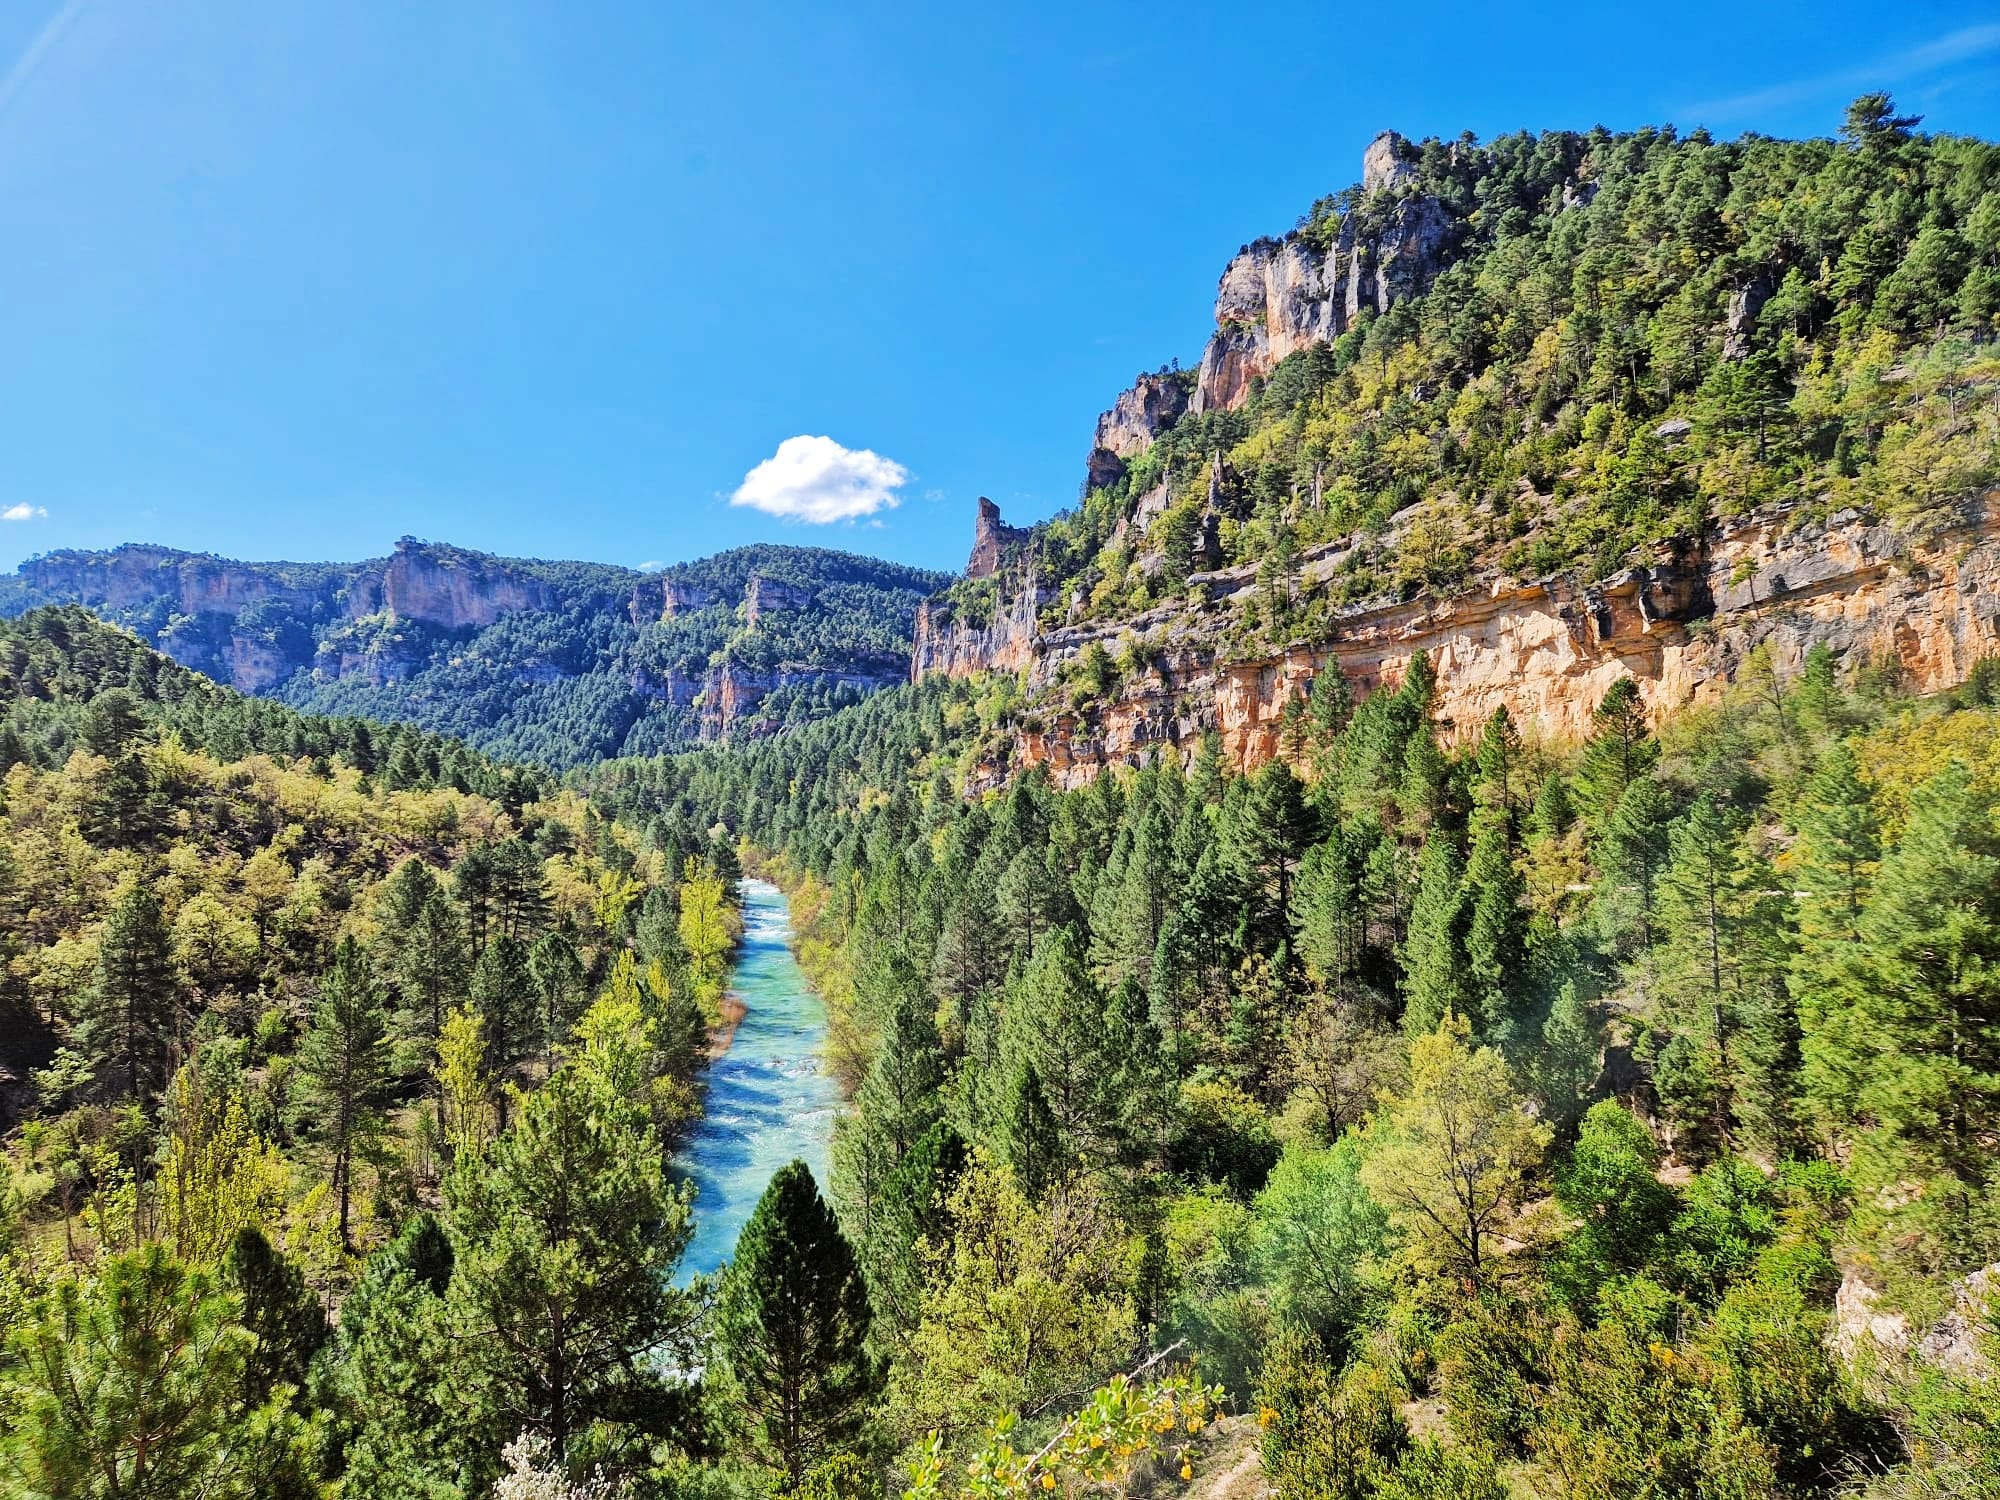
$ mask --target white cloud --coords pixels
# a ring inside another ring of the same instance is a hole
[[[729,500],[732,505],[752,507],[777,516],[820,524],[855,519],[898,504],[895,491],[910,479],[905,466],[869,450],[849,450],[826,436],[798,435],[781,441],[774,455],[751,469]]]
[[[17,522],[46,517],[48,513],[45,507],[35,506],[22,502],[0,511],[0,521]]]
[[[1878,57],[1859,67],[1784,82],[1730,97],[1697,102],[1675,111],[1680,115],[1708,122],[1736,120],[1821,99],[1836,91],[1873,88],[1915,80],[1926,75],[1984,55],[2000,47],[2000,23],[1963,28],[1920,45]]]
[[[656,573],[664,571],[666,563],[656,560],[649,560],[638,565],[640,571],[647,573]]]

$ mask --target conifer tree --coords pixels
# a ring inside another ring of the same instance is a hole
[[[1869,787],[1862,779],[1858,761],[1848,744],[1838,741],[1825,751],[1799,803],[1799,830],[1802,840],[1798,868],[1801,883],[1812,893],[1801,914],[1804,931],[1850,941],[1857,936],[1861,913],[1880,852],[1879,824]]]
[[[1405,992],[1403,1026],[1411,1037],[1423,1036],[1436,1029],[1448,1015],[1468,1016],[1470,996],[1467,991],[1464,940],[1465,897],[1459,852],[1449,834],[1434,833],[1426,843],[1418,863],[1416,892],[1411,908],[1409,927],[1401,952]]]
[[[1103,1099],[1105,1064],[1101,1047],[1105,1011],[1104,996],[1090,973],[1080,934],[1067,925],[1047,934],[1022,980],[1009,995],[1003,1018],[1002,1051],[1010,1080],[1025,1063],[1032,1063],[1043,1095],[1062,1132],[1070,1153],[1094,1152],[1108,1143],[1110,1132]]]
[[[350,1211],[355,1161],[382,1126],[381,1108],[388,1077],[386,1016],[370,967],[352,935],[342,939],[314,1010],[312,1024],[299,1049],[294,1117],[305,1132],[323,1143],[329,1160],[329,1182],[337,1201],[339,1232],[343,1246],[350,1243]]]
[[[677,1410],[663,1366],[688,1361],[697,1302],[669,1280],[690,1236],[689,1192],[668,1182],[664,1151],[643,1107],[583,1069],[567,1066],[525,1098],[517,1121],[480,1154],[461,1154],[445,1189],[457,1255],[447,1297],[449,1322],[458,1348],[447,1378],[478,1419],[498,1430],[532,1429],[546,1437],[559,1458],[567,1458],[571,1442],[595,1419],[628,1424],[650,1439],[669,1435]]]
[[[513,1067],[529,1054],[534,1039],[536,1005],[534,980],[528,964],[529,948],[518,938],[502,932],[481,953],[470,984],[470,1000],[483,1025],[488,1051],[487,1066],[497,1080],[504,1080]]]
[[[411,1070],[421,1067],[433,1050],[448,1015],[466,999],[471,966],[464,925],[450,897],[439,888],[428,895],[393,954],[393,966],[401,1002],[397,1029],[409,1049]]]
[[[872,1304],[879,1322],[899,1337],[916,1325],[924,1286],[923,1245],[944,1245],[950,1234],[946,1207],[955,1184],[971,1158],[969,1146],[948,1121],[938,1121],[919,1139],[884,1181],[877,1202],[870,1234],[863,1247]]]
[[[1822,984],[1802,997],[1804,1048],[1810,1086],[1822,1115],[1835,1122],[1871,1121],[1882,1147],[1965,1187],[1985,1180],[1992,1167],[1981,1142],[2000,1115],[1994,1101],[2000,1097],[2000,834],[1995,831],[1993,794],[1974,780],[1962,761],[1953,761],[1915,790],[1907,828],[1882,861],[1859,923],[1860,941],[1827,966]]]
[[[263,1403],[281,1384],[302,1392],[310,1364],[328,1336],[326,1313],[298,1268],[275,1248],[260,1229],[248,1225],[239,1232],[224,1262],[225,1279],[238,1297],[241,1323],[257,1340],[245,1359],[246,1398],[252,1406]]]
[[[233,1301],[206,1273],[183,1267],[155,1242],[105,1262],[93,1281],[65,1277],[12,1332],[9,1364],[0,1382],[0,1407],[10,1414],[0,1449],[23,1495],[173,1500],[196,1495],[224,1500],[310,1500],[316,1493],[296,1420],[246,1402],[246,1364],[255,1340],[236,1319]]]
[[[1064,1132],[1052,1108],[1033,1058],[1021,1058],[1014,1068],[1006,1093],[1004,1111],[998,1123],[999,1157],[1012,1169],[1016,1182],[1031,1201],[1038,1201],[1062,1175],[1070,1159],[1064,1145]]]
[[[1623,676],[1608,688],[1593,716],[1593,733],[1586,745],[1576,779],[1581,801],[1595,819],[1611,819],[1630,785],[1650,774],[1658,759],[1658,745],[1650,733],[1636,682]]]
[[[567,934],[551,930],[538,939],[528,954],[528,964],[537,1002],[536,1038],[545,1068],[553,1069],[557,1049],[563,1045],[582,1010],[587,995],[583,963]]]
[[[159,904],[146,886],[136,884],[127,890],[105,924],[94,981],[81,999],[78,1031],[80,1048],[91,1061],[98,1077],[128,1098],[143,1099],[163,1086],[176,1034],[178,1004],[174,986],[169,935]]]
[[[848,1444],[859,1431],[881,1375],[867,1348],[872,1319],[867,1290],[851,1249],[804,1162],[795,1160],[774,1176],[739,1237],[734,1259],[724,1276],[715,1317],[716,1350],[730,1399],[754,1454],[796,1482],[811,1461]]]
[[[1525,888],[1517,869],[1504,813],[1490,807],[1477,815],[1465,882],[1469,907],[1465,943],[1467,981],[1482,1036],[1505,1049],[1518,1042],[1527,975]]]

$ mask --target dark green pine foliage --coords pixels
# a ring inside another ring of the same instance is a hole
[[[1649,774],[1659,758],[1659,747],[1650,732],[1636,683],[1629,677],[1621,677],[1608,688],[1594,715],[1592,735],[1587,744],[1575,778],[1579,799],[1593,817],[1606,821],[1614,815],[1629,786]]]
[[[880,1370],[867,1348],[872,1319],[867,1289],[851,1248],[803,1161],[793,1161],[774,1176],[740,1235],[734,1259],[724,1275],[715,1315],[715,1350],[743,1432],[754,1455],[796,1481],[810,1463],[852,1443],[861,1431],[869,1403],[880,1385]]]
[[[1447,1014],[1470,1015],[1472,996],[1467,984],[1468,972],[1465,951],[1466,894],[1461,877],[1461,858],[1452,835],[1437,832],[1428,839],[1418,860],[1416,889],[1411,908],[1408,932],[1401,950],[1404,980],[1404,1029],[1413,1038],[1436,1030]]]
[[[246,1225],[232,1243],[224,1264],[225,1279],[238,1298],[240,1322],[257,1339],[245,1362],[246,1398],[252,1406],[263,1403],[280,1385],[303,1391],[313,1359],[327,1339],[329,1331],[325,1310],[298,1268],[270,1244],[261,1229]]]
[[[856,1097],[856,1108],[837,1122],[834,1145],[837,1192],[844,1211],[852,1215],[856,1237],[865,1243],[873,1237],[875,1209],[887,1180],[915,1144],[942,1118],[941,1089],[944,1070],[934,1004],[909,961],[899,954],[881,954],[861,983],[863,1004],[884,1014],[884,1031]]]
[[[401,1004],[396,1026],[404,1045],[403,1071],[422,1075],[429,1070],[435,1044],[446,1015],[468,996],[471,963],[465,926],[452,899],[440,888],[426,898],[392,957]]]
[[[1871,1123],[1878,1150],[1941,1178],[1961,1195],[1993,1180],[1990,1134],[2000,1117],[2000,833],[1996,833],[1994,795],[1977,784],[1963,763],[1955,761],[1920,786],[1912,797],[1909,823],[1894,850],[1885,857],[1861,916],[1858,942],[1826,966],[1823,987],[1810,997],[1804,1021],[1819,1105],[1830,1118]]]
[[[940,1120],[921,1136],[885,1180],[878,1195],[870,1236],[861,1248],[878,1324],[898,1338],[917,1326],[925,1284],[922,1244],[943,1245],[948,1241],[950,1229],[949,1198],[970,1157],[970,1148],[952,1124]]]
[[[1102,1051],[1106,1000],[1090,970],[1081,933],[1067,925],[1046,935],[1025,975],[1010,990],[1002,1020],[1002,1053],[1008,1083],[1007,1115],[1011,1118],[1024,1065],[1031,1065],[1041,1096],[1059,1127],[1063,1156],[1099,1155],[1112,1146],[1114,1113],[1105,1095],[1109,1081]]]
[[[1871,792],[1862,777],[1858,761],[1846,742],[1836,742],[1824,752],[1799,803],[1798,826],[1802,841],[1799,875],[1809,895],[1805,919],[1809,930],[1849,941],[1857,936],[1861,914],[1880,852],[1880,827]]]
[[[529,948],[522,939],[502,931],[483,949],[471,978],[470,999],[484,1026],[489,1068],[496,1078],[503,1078],[535,1049],[537,1008],[533,976],[529,967]]]
[[[1039,1201],[1065,1173],[1071,1161],[1064,1143],[1064,1132],[1052,1108],[1036,1065],[1030,1057],[1019,1060],[1011,1076],[996,1132],[999,1154],[1031,1201]]]
[[[346,1491],[387,1500],[445,1500],[462,1495],[467,1449],[485,1437],[454,1403],[441,1378],[453,1362],[444,1296],[452,1279],[453,1257],[448,1236],[435,1216],[423,1213],[397,1239],[370,1256],[359,1284],[339,1308],[340,1354],[332,1382],[338,1408],[352,1431],[344,1450]]]
[[[568,1065],[524,1098],[518,1118],[482,1153],[462,1154],[445,1186],[455,1260],[445,1308],[455,1351],[444,1373],[450,1392],[469,1412],[468,1431],[487,1435],[479,1459],[489,1484],[499,1445],[526,1428],[544,1435],[559,1458],[568,1461],[572,1443],[594,1424],[605,1424],[606,1440],[643,1446],[677,1434],[688,1417],[684,1390],[667,1371],[692,1360],[696,1294],[673,1287],[672,1276],[691,1234],[690,1190],[668,1183],[666,1153],[644,1107],[605,1079]]]
[[[337,1201],[341,1243],[348,1244],[354,1168],[382,1126],[382,1108],[390,1071],[387,1017],[371,968],[359,944],[350,935],[341,941],[313,1012],[312,1023],[299,1048],[293,1118],[301,1132],[321,1143],[329,1161],[329,1181]]]
[[[95,1071],[99,1087],[114,1097],[145,1099],[162,1088],[176,1047],[180,1017],[167,928],[158,902],[144,885],[133,885],[113,909],[105,927],[94,980],[80,1000],[78,1020],[79,1045]]]
[[[157,1242],[104,1261],[93,1279],[63,1278],[11,1328],[3,1388],[8,1420],[0,1436],[0,1466],[8,1473],[8,1495],[106,1500],[308,1500],[320,1492],[309,1471],[300,1420],[289,1412],[246,1400],[254,1338],[238,1319],[235,1301],[208,1272],[181,1265]]]
[[[557,1051],[567,1040],[587,1001],[587,984],[583,963],[570,937],[559,931],[551,931],[538,938],[527,956],[537,1007],[535,1019],[535,1043],[545,1067],[553,1069]]]
[[[1507,819],[1503,811],[1490,807],[1477,814],[1465,881],[1469,911],[1465,939],[1466,977],[1479,1030],[1487,1040],[1510,1049],[1525,1039],[1529,982],[1525,886],[1516,866]]]

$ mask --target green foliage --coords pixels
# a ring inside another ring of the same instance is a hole
[[[743,1229],[721,1289],[714,1321],[715,1348],[730,1404],[749,1435],[749,1451],[799,1483],[809,1465],[854,1440],[862,1430],[864,1407],[878,1385],[879,1372],[866,1347],[872,1318],[867,1291],[849,1245],[803,1162],[795,1161],[776,1173]]]
[[[24,1495],[174,1499],[193,1494],[277,1500],[314,1494],[300,1424],[280,1408],[251,1401],[247,1367],[257,1340],[239,1321],[237,1304],[203,1273],[180,1266],[157,1244],[106,1262],[92,1281],[61,1280],[11,1335],[5,1393],[0,1406],[11,1414],[5,1457]]]

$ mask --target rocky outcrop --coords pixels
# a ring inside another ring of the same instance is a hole
[[[1869,1364],[1883,1355],[1902,1358],[1913,1357],[1962,1377],[1985,1379],[1995,1374],[1991,1362],[1981,1345],[1980,1332],[2000,1310],[2000,1263],[1993,1263],[1952,1284],[1952,1306],[1928,1328],[1917,1334],[1907,1313],[1882,1307],[1881,1295],[1857,1266],[1846,1269],[1836,1294],[1829,1343],[1847,1362]]]
[[[747,581],[745,596],[747,624],[755,628],[765,616],[774,612],[799,610],[810,607],[815,596],[812,589],[784,582],[753,573]]]
[[[1086,712],[1052,712],[1025,728],[980,777],[995,785],[1031,765],[1046,764],[1061,785],[1085,784],[1106,767],[1137,764],[1158,751],[1191,758],[1205,732],[1217,731],[1229,761],[1246,769],[1280,754],[1282,717],[1321,671],[1340,670],[1357,696],[1397,684],[1415,652],[1428,654],[1438,679],[1437,712],[1446,739],[1467,739],[1503,704],[1526,733],[1568,742],[1588,734],[1594,709],[1614,680],[1631,677],[1653,715],[1719,697],[1752,650],[1767,646],[1780,673],[1797,673],[1809,648],[1825,644],[1850,663],[1888,663],[1914,692],[1938,691],[1957,684],[1978,658],[2000,652],[2000,490],[1968,502],[1959,524],[1921,543],[1855,512],[1806,523],[1790,510],[1772,510],[1661,551],[1645,565],[1591,587],[1562,577],[1528,581],[1493,579],[1473,593],[1342,608],[1323,632],[1270,651],[1244,654],[1228,645],[1233,621],[1256,576],[1248,566],[1196,577],[1209,603],[1164,606],[1127,621],[1039,628],[1042,594],[1027,574],[1003,575],[993,620],[965,622],[936,600],[921,614],[913,674],[1027,670],[1030,688],[1056,689],[1067,663],[1095,641],[1117,654],[1129,644],[1151,665]],[[1327,586],[1345,553],[1336,544],[1305,558],[1301,584],[1307,593]]]
[[[1330,243],[1298,232],[1281,239],[1261,239],[1241,249],[1222,274],[1215,306],[1216,330],[1204,352],[1189,409],[1196,412],[1237,408],[1247,399],[1251,382],[1300,349],[1332,340],[1352,326],[1364,308],[1380,312],[1425,290],[1444,267],[1456,224],[1438,199],[1415,190],[1416,176],[1408,143],[1391,131],[1377,137],[1364,154],[1362,198],[1340,221]]]
[[[931,675],[968,676],[985,670],[1017,671],[1033,662],[1039,640],[1039,615],[1050,598],[1031,571],[1003,579],[990,618],[969,618],[945,597],[918,605],[910,674],[912,682]]]
[[[998,569],[1005,554],[1017,544],[1030,536],[1029,529],[1009,527],[1001,522],[999,507],[984,496],[978,498],[974,542],[966,570],[966,578],[977,579],[992,576]]]
[[[452,548],[435,548],[405,536],[377,578],[363,573],[350,589],[350,612],[357,617],[380,612],[453,630],[489,626],[506,614],[553,607],[554,591],[541,580],[509,568],[497,559]]]
[[[1118,396],[1110,409],[1099,416],[1088,466],[1088,486],[1099,489],[1115,482],[1125,473],[1126,461],[1144,451],[1186,412],[1192,388],[1191,377],[1177,369],[1165,369],[1138,376],[1133,385]]]
[[[683,582],[668,578],[662,584],[663,602],[659,618],[670,619],[680,614],[711,607],[723,599],[717,590],[706,586]]]

